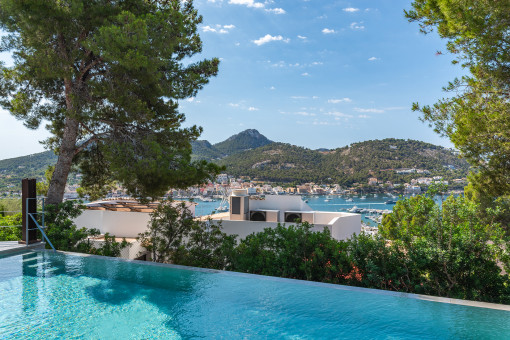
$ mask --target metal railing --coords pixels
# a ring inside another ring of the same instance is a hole
[[[41,201],[42,210],[39,212],[31,213],[27,213],[26,224],[25,226],[21,225],[12,225],[0,226],[0,228],[20,228],[25,227],[26,234],[25,238],[26,238],[25,242],[26,246],[29,246],[28,237],[30,231],[35,230],[39,230],[44,239],[50,246],[55,252],[56,250],[46,234],[44,230],[47,229],[45,222],[45,197],[39,197],[37,198],[27,198],[25,203],[26,205],[26,211],[28,211],[29,200],[36,200],[40,199]],[[0,213],[22,213],[22,211],[0,211]],[[30,218],[35,224],[37,228],[30,228],[29,224]],[[37,215],[41,215],[41,224],[37,220]]]
[[[39,230],[43,237],[53,250],[55,252],[56,250],[44,231],[46,229],[45,222],[45,197],[40,197],[42,204],[42,212],[28,213],[28,206],[30,200],[36,200],[39,198],[26,198],[26,209],[27,213],[26,224],[25,229],[26,227],[25,241],[27,246],[29,246],[28,237],[29,239],[29,231],[34,230]],[[36,228],[29,228],[29,217],[32,219],[36,226]],[[38,222],[36,218],[37,215],[41,215],[41,226]]]

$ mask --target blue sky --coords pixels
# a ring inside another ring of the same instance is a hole
[[[451,147],[448,140],[439,137],[410,110],[412,103],[431,104],[445,95],[440,88],[461,74],[460,68],[452,65],[448,54],[436,55],[437,50],[444,50],[445,43],[434,34],[426,35],[420,34],[418,25],[405,20],[403,10],[409,8],[411,1],[397,0],[362,0],[354,1],[304,0],[197,0],[194,4],[205,19],[199,30],[204,44],[200,58],[217,57],[221,59],[219,74],[195,97],[180,102],[181,110],[187,117],[186,125],[196,124],[204,127],[202,138],[215,143],[245,129],[254,128],[272,140],[313,148],[335,148],[359,141],[392,137],[416,139]],[[43,151],[38,142],[48,134],[43,130],[29,131],[5,112],[0,112],[0,159]],[[9,62],[9,55],[0,55],[0,59]]]

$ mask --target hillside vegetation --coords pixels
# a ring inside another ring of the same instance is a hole
[[[208,141],[202,140],[192,142],[193,152],[193,157],[196,159],[203,159],[211,161],[223,158],[230,155],[234,155],[249,150],[264,146],[273,143],[271,141],[254,129],[248,129],[230,137],[224,141],[211,145]]]
[[[222,159],[219,164],[226,166],[228,173],[238,176],[243,175],[264,180],[279,182],[304,182],[308,181],[337,183],[347,185],[357,182],[365,184],[371,176],[386,181],[401,181],[418,175],[401,175],[396,173],[395,169],[414,168],[431,171],[429,175],[440,175],[448,178],[465,177],[470,166],[463,160],[458,158],[452,150],[419,141],[410,140],[384,139],[356,143],[349,146],[328,151],[318,151],[281,143],[274,143]]]
[[[347,185],[355,183],[367,183],[369,178],[374,177],[384,181],[400,182],[421,176],[416,174],[402,175],[396,173],[395,169],[414,168],[431,171],[426,176],[440,175],[448,179],[466,177],[469,167],[466,161],[459,158],[452,150],[420,141],[394,139],[374,140],[357,143],[332,150],[324,149],[313,150],[288,144],[272,142],[256,130],[246,130],[214,145],[205,140],[193,142],[194,159],[205,159],[226,166],[226,173],[236,176],[249,176],[254,179],[286,183],[320,182]],[[10,184],[12,188],[19,188],[21,179],[25,177],[42,178],[48,165],[54,165],[57,158],[51,151],[0,161],[0,189],[6,189]]]
[[[28,177],[41,179],[44,177],[44,173],[47,167],[56,163],[58,157],[51,151],[47,151],[30,155],[8,159],[0,160],[0,189],[6,189],[10,188],[13,190],[21,188],[21,180]]]

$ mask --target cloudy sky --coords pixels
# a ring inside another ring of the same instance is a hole
[[[436,53],[444,50],[444,42],[434,34],[425,36],[419,33],[418,25],[405,20],[403,10],[410,8],[410,0],[267,0],[196,0],[195,5],[204,18],[200,31],[204,46],[202,58],[219,57],[221,61],[219,74],[195,97],[180,102],[181,110],[187,115],[187,125],[197,124],[204,128],[202,139],[218,142],[233,134],[249,128],[255,128],[272,140],[313,148],[333,148],[359,141],[391,137],[416,139],[447,146],[452,144],[438,136],[425,124],[419,121],[419,114],[410,110],[412,103],[430,104],[445,95],[441,89],[448,81],[461,74],[459,68],[451,65],[449,55]],[[0,113],[0,159],[44,151],[37,142],[46,136],[45,130],[28,131],[5,111]],[[0,59],[9,62],[9,55],[0,55]]]

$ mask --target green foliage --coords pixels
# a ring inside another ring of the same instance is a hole
[[[88,238],[96,237],[100,234],[99,230],[95,229],[78,228],[72,220],[80,215],[83,207],[71,201],[67,201],[58,205],[48,205],[45,220],[46,228],[46,234],[55,248],[62,251],[70,251],[117,257],[120,256],[121,250],[130,244],[124,239],[120,242],[115,241],[115,236],[105,233],[104,240],[99,247],[94,245]]]
[[[318,151],[281,143],[274,143],[223,158],[218,163],[226,166],[228,173],[237,176],[244,176],[277,182],[331,182],[343,185],[351,185],[355,183],[367,183],[369,178],[375,177],[383,181],[389,181],[402,183],[416,177],[416,174],[404,175],[395,173],[395,169],[404,168],[416,168],[430,171],[432,176],[442,176],[447,180],[466,176],[470,166],[463,160],[459,159],[453,152],[442,147],[422,142],[410,140],[387,139],[355,143],[350,146],[328,151]],[[447,169],[449,165],[454,166],[455,170]]]
[[[405,13],[409,20],[419,22],[423,32],[428,33],[435,29],[441,37],[448,40],[447,48],[455,57],[454,63],[460,63],[469,70],[470,75],[453,81],[445,88],[446,92],[455,94],[451,97],[441,100],[432,106],[414,105],[414,110],[421,111],[424,120],[434,127],[436,132],[449,137],[462,154],[479,172],[478,182],[483,182],[483,186],[475,186],[492,197],[510,194],[510,166],[508,161],[510,153],[510,58],[508,21],[510,20],[510,3],[506,1],[486,1],[464,0],[460,1],[440,0],[415,0],[412,4],[413,9]]]
[[[178,110],[178,100],[194,96],[218,71],[219,59],[190,60],[203,49],[197,27],[202,21],[191,1],[164,0],[96,1],[74,0],[68,1],[0,0],[0,29],[7,34],[2,37],[0,51],[13,52],[15,64],[11,67],[0,66],[0,105],[31,129],[36,129],[45,120],[52,136],[44,142],[59,155],[48,192],[49,203],[61,203],[64,186],[73,163],[81,167],[84,186],[94,183],[103,184],[115,179],[134,196],[156,198],[171,187],[182,187],[203,182],[220,170],[207,162],[191,162],[191,142],[201,134],[201,127],[181,128],[185,118]]]
[[[77,217],[81,214],[81,207],[75,204],[71,201],[67,201],[58,205],[47,205],[46,208],[45,223],[47,228],[45,232],[48,237],[56,249],[64,251],[73,251],[84,252],[88,247],[85,242],[88,236],[97,236],[100,232],[97,230],[88,230],[85,228],[79,228],[74,224],[73,219]]]
[[[341,243],[332,239],[327,229],[321,232],[312,231],[313,226],[305,222],[294,225],[285,226],[280,224],[274,229],[268,228],[261,232],[247,236],[236,249],[232,261],[232,270],[256,274],[335,283],[345,283],[344,274],[350,273],[350,267],[345,250],[345,243]]]
[[[236,242],[234,236],[228,236],[221,231],[221,226],[212,224],[208,221],[195,220],[184,202],[175,202],[170,200],[161,202],[151,215],[151,219],[147,231],[139,235],[140,243],[151,253],[153,262],[165,262],[200,267],[224,269],[229,265],[229,260]]]
[[[51,179],[52,178],[55,167],[53,166],[48,166],[44,174],[45,180],[41,182],[42,181],[40,181],[36,183],[37,191],[37,195],[46,196],[48,191]]]
[[[22,204],[21,199],[13,198],[3,198],[5,199],[0,199],[0,216],[4,216],[13,215],[21,212],[22,208]]]
[[[116,241],[116,237],[108,233],[104,233],[104,240],[99,247],[90,246],[90,243],[87,244],[87,253],[104,256],[115,257],[120,257],[122,249],[123,249],[131,245],[123,238],[121,242]]]
[[[410,291],[427,294],[465,299],[497,302],[510,301],[510,282],[508,274],[502,273],[501,264],[507,272],[510,264],[506,247],[507,237],[498,223],[485,224],[486,220],[480,219],[479,205],[461,196],[457,197],[450,196],[440,206],[434,204],[433,198],[426,196],[418,196],[397,202],[393,212],[385,217],[379,229],[382,236],[391,240],[390,252],[396,254],[404,254],[401,266],[406,269],[405,273],[406,285]]]
[[[153,262],[172,262],[172,257],[177,250],[182,246],[184,240],[189,234],[196,223],[191,213],[187,208],[185,202],[174,202],[170,200],[164,201],[151,213],[151,219],[149,223],[147,231],[139,234],[140,243],[151,253]]]
[[[22,231],[21,229],[22,221],[21,213],[5,216],[0,216],[0,241],[17,241],[21,239]],[[0,204],[0,210],[3,208]],[[13,226],[11,227],[4,227],[6,226]]]
[[[172,261],[179,264],[196,267],[219,269],[223,270],[231,266],[232,254],[237,243],[235,235],[227,235],[221,231],[221,223],[217,224],[206,221],[195,221],[186,239],[173,255]]]
[[[418,264],[412,261],[417,259],[412,259],[395,243],[389,243],[384,237],[360,234],[347,241],[352,268],[348,284],[363,287],[405,292],[424,293],[419,282],[422,273],[414,268]]]

